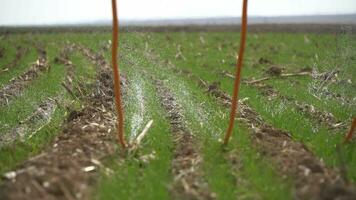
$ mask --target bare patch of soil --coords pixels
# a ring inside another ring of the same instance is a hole
[[[282,73],[284,69],[284,68],[281,67],[276,65],[273,65],[271,66],[265,70],[265,74],[272,76],[280,76]]]
[[[271,60],[270,62],[270,60],[263,57],[260,57],[258,61],[258,63],[263,65],[268,64],[273,64]]]
[[[39,76],[40,73],[49,70],[49,66],[47,60],[47,55],[45,50],[43,49],[38,49],[39,55],[39,56],[36,62],[32,64],[28,70],[24,73],[21,75],[10,80],[10,83],[2,88],[0,91],[0,106],[7,105],[11,99],[18,96],[22,93],[23,89]]]
[[[171,169],[174,177],[173,182],[170,188],[171,193],[174,199],[215,199],[216,195],[210,191],[207,184],[203,178],[201,167],[202,159],[197,148],[196,139],[186,127],[184,124],[180,108],[171,92],[164,86],[162,81],[156,80],[156,87],[163,106],[167,112],[170,121],[173,138],[175,146],[173,159]]]
[[[93,50],[81,45],[75,44],[71,44],[72,48],[79,51],[95,65],[97,66],[101,66],[102,68],[111,69],[110,65],[109,64],[105,59],[105,58],[102,54],[94,52]],[[103,98],[108,101],[111,97],[112,96],[114,96],[114,92],[112,89],[112,74],[110,73],[103,73],[99,78],[99,83],[97,84],[102,84],[102,86],[100,90],[99,88],[96,94],[97,96]],[[125,88],[127,86],[128,82],[128,81],[125,75],[121,74],[120,75],[120,81],[121,86]],[[125,90],[122,90],[123,94],[125,93]]]
[[[5,50],[2,46],[0,49],[0,58],[3,58],[5,54]]]
[[[25,162],[14,171],[5,174],[6,179],[0,189],[0,199],[90,199],[90,189],[96,182],[98,169],[103,166],[100,161],[104,158],[113,154],[116,150],[116,141],[115,136],[112,132],[115,128],[115,120],[111,70],[106,66],[100,65],[98,80],[94,86],[92,93],[87,96],[86,106],[80,111],[72,111],[69,115],[67,121],[63,126],[63,131],[54,141],[54,142],[39,155]]]

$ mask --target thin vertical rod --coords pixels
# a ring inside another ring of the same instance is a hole
[[[243,0],[242,21],[242,26],[240,40],[240,46],[239,53],[236,64],[236,71],[234,85],[233,93],[231,110],[229,124],[227,131],[224,138],[224,144],[227,145],[231,136],[234,124],[237,107],[239,90],[240,86],[241,75],[244,52],[244,50],[246,41],[247,25],[247,5],[248,1],[247,0]]]
[[[118,139],[121,146],[124,150],[126,147],[126,143],[124,137],[124,116],[121,99],[120,78],[119,68],[117,60],[118,52],[118,43],[119,29],[118,20],[117,9],[116,0],[112,0],[112,10],[113,18],[112,45],[112,65],[114,76],[114,90],[115,98],[116,110],[118,115],[117,119],[118,135]]]

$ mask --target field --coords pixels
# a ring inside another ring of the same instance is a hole
[[[239,38],[239,32],[207,31],[192,31],[128,32],[120,33],[119,58],[121,74],[121,84],[125,115],[125,134],[127,140],[133,140],[151,119],[153,124],[137,150],[133,152],[123,152],[117,142],[115,105],[113,98],[111,60],[111,33],[106,31],[68,31],[35,33],[28,31],[10,33],[0,32],[0,173],[4,176],[0,181],[0,199],[356,199],[356,150],[355,137],[348,143],[342,143],[356,111],[356,35],[344,30],[337,33],[248,32],[238,113],[232,139],[228,146],[222,146],[221,140],[227,128]]]

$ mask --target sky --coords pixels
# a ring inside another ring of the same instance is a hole
[[[106,20],[111,20],[111,0],[0,0],[0,25],[38,25],[65,24]],[[170,19],[193,18],[216,17],[229,17],[240,16],[242,0],[145,0],[118,0],[120,20]],[[250,16],[279,16],[312,15],[345,14],[356,14],[356,0],[249,0],[249,6],[248,11]]]

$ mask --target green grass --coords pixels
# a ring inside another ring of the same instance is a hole
[[[12,144],[5,146],[0,149],[0,173],[3,173],[11,169],[22,161],[41,152],[41,151],[61,130],[61,125],[67,114],[67,105],[73,109],[80,109],[80,103],[78,100],[74,100],[69,96],[61,85],[61,81],[63,81],[66,73],[65,66],[53,62],[54,57],[58,55],[60,47],[58,48],[54,48],[54,43],[50,41],[47,41],[47,45],[48,61],[51,67],[51,71],[43,73],[27,87],[24,90],[23,94],[12,101],[9,106],[0,107],[0,132],[2,133],[10,130],[34,111],[39,104],[47,99],[48,97],[53,98],[59,97],[58,99],[60,104],[52,115],[51,121],[47,124],[30,139],[23,141],[16,141]],[[70,56],[70,58],[76,67],[75,70],[76,78],[73,83],[76,84],[80,81],[84,84],[93,80],[95,73],[95,69],[90,63],[77,53]]]
[[[17,141],[10,145],[4,147],[0,149],[0,175],[12,169],[23,160],[27,159],[32,156],[39,154],[46,144],[49,143],[60,130],[62,122],[64,117],[67,113],[65,108],[60,107],[55,110],[52,116],[52,120],[35,135],[30,139],[23,142]]]
[[[143,69],[152,71],[158,79],[164,80],[168,88],[174,93],[178,103],[182,105],[184,120],[188,126],[198,138],[198,145],[201,149],[204,159],[203,169],[206,175],[205,177],[210,185],[212,191],[216,193],[219,199],[236,199],[236,196],[250,197],[250,198],[258,196],[264,199],[284,199],[288,196],[291,196],[289,181],[279,179],[271,165],[256,152],[251,146],[252,144],[249,138],[249,134],[247,128],[240,128],[238,138],[232,142],[231,149],[237,148],[238,151],[234,152],[241,161],[243,167],[236,171],[230,170],[235,167],[226,157],[228,157],[227,153],[223,152],[221,148],[221,143],[218,142],[218,138],[222,137],[223,131],[226,127],[226,119],[220,117],[226,110],[217,105],[215,101],[205,94],[192,82],[176,75],[170,71],[160,62],[156,62],[144,57],[143,52],[136,53],[130,52],[123,52],[130,57],[140,61],[141,70]],[[135,44],[136,37],[133,36],[128,39],[128,44],[134,49],[143,49],[143,47]],[[245,180],[238,183],[236,178]]]
[[[37,53],[35,49],[28,46],[29,50],[27,51],[26,52],[17,64],[13,69],[8,69],[10,70],[6,72],[1,74],[0,79],[0,86],[2,87],[9,83],[10,79],[11,79],[20,75],[27,71],[32,63],[34,63],[37,59]]]
[[[337,120],[348,121],[356,112],[356,107],[351,104],[343,104],[339,101],[335,99],[318,98],[310,94],[309,91],[310,82],[313,81],[306,77],[304,78],[294,79],[294,82],[290,81],[279,79],[268,81],[267,82],[280,92],[282,95],[290,97],[302,102],[306,102],[314,106],[318,109],[322,111],[329,112],[333,114]]]
[[[238,38],[238,34],[228,33],[173,33],[168,43],[165,33],[157,33],[155,34],[149,34],[151,38],[149,48],[161,55],[163,59],[168,59],[178,67],[189,71],[205,80],[212,82],[217,81],[221,83],[221,88],[230,94],[232,90],[232,79],[231,79],[220,74],[224,70],[234,73],[234,67],[233,66],[234,60],[233,56],[235,51],[232,47],[237,45],[231,42],[226,41],[236,41],[231,36]],[[311,66],[318,60],[324,61],[334,59],[332,63],[338,62],[343,63],[339,58],[329,56],[336,54],[337,50],[331,35],[309,35],[310,40],[319,46],[304,43],[303,34],[267,34],[254,34],[250,36],[247,45],[246,59],[243,71],[243,77],[253,77],[257,78],[263,76],[263,66],[257,62],[260,57],[267,59],[276,64],[296,70],[306,66]],[[297,110],[290,102],[286,102],[280,99],[275,99],[270,101],[255,88],[250,86],[242,85],[240,98],[248,97],[249,99],[247,103],[257,110],[266,121],[277,127],[291,132],[294,138],[305,143],[321,158],[330,166],[340,166],[340,159],[336,151],[336,146],[341,142],[346,130],[335,131],[331,131],[322,125],[317,124],[313,119],[308,118]],[[287,80],[274,79],[270,81],[270,84],[277,88],[283,95],[292,97],[298,100],[306,102],[326,111],[332,112],[339,119],[348,121],[355,112],[355,107],[351,105],[343,105],[334,100],[316,100],[307,90],[310,79],[304,78],[300,78],[298,83],[293,85]],[[354,148],[355,144],[350,144],[349,147],[344,148],[345,162],[349,168],[356,164],[355,156],[352,156],[351,152]],[[178,44],[185,59],[175,58],[178,51]],[[356,181],[356,173],[349,169],[349,178]],[[221,52],[217,49],[218,43],[225,44],[225,47]],[[339,65],[341,70],[350,71],[350,66]],[[202,44],[199,39],[200,34],[205,38],[206,43]],[[324,70],[330,69],[330,66],[324,66]],[[315,61],[315,54],[318,54],[318,59]],[[329,47],[327,52],[324,47]],[[254,50],[253,46],[259,47]],[[274,53],[277,49],[279,53]],[[278,41],[274,40],[278,37]],[[225,60],[225,63],[220,61]]]
[[[158,97],[155,94],[155,89],[150,81],[137,73],[136,69],[126,63],[122,63],[124,70],[130,81],[130,85],[127,89],[127,96],[125,96],[125,101],[126,125],[125,129],[128,139],[133,138],[142,131],[143,128],[149,120],[153,119],[154,122],[148,134],[144,139],[142,147],[139,151],[139,155],[145,155],[150,154],[154,151],[156,154],[156,158],[147,164],[135,157],[128,157],[121,165],[117,160],[114,156],[107,165],[114,170],[114,174],[109,176],[104,175],[100,182],[97,197],[99,199],[169,199],[168,186],[171,179],[169,171],[172,154],[172,145],[169,124],[161,107],[160,106]]]
[[[53,97],[60,94],[60,91],[63,91],[62,87],[59,83],[64,80],[65,68],[61,65],[55,64],[51,61],[59,52],[54,48],[48,48],[48,55],[49,63],[51,66],[51,70],[48,72],[44,72],[25,88],[22,95],[10,102],[9,106],[0,107],[1,132],[5,131],[12,127],[19,122],[26,118],[40,102],[44,101],[48,97]]]
[[[15,59],[16,52],[16,48],[12,45],[11,41],[7,40],[2,40],[0,44],[0,49],[4,50],[3,51],[3,56],[4,57],[0,58],[0,68],[1,70],[5,69],[7,65],[11,62],[14,57]]]
[[[165,86],[171,90],[181,107],[185,124],[197,138],[197,146],[203,157],[202,169],[211,190],[217,194],[218,199],[292,199],[293,178],[284,179],[276,173],[274,163],[267,157],[259,153],[251,140],[251,131],[241,123],[237,123],[234,130],[233,137],[227,149],[223,150],[219,141],[227,128],[228,110],[220,105],[193,81],[183,75],[176,74],[165,64],[170,61],[179,68],[189,71],[210,83],[219,82],[222,89],[230,95],[233,80],[223,75],[223,70],[233,74],[239,34],[222,32],[194,33],[176,32],[172,33],[124,33],[120,35],[120,44],[122,55],[120,62],[121,70],[127,75],[129,83],[124,101],[125,105],[125,132],[128,139],[135,137],[151,118],[154,122],[137,155],[131,155],[125,159],[114,156],[104,160],[105,167],[112,169],[112,173],[107,176],[105,168],[100,174],[100,182],[94,192],[94,199],[170,199],[169,188],[173,178],[170,172],[173,144],[166,112],[161,106],[153,83],[148,76],[140,73],[145,70],[164,82]],[[8,49],[4,58],[0,60],[0,66],[10,62],[16,51],[11,45],[21,42],[28,46],[30,40],[46,47],[51,68],[51,72],[43,73],[26,88],[22,95],[12,100],[9,106],[0,107],[0,134],[10,130],[34,111],[37,106],[47,98],[63,94],[63,106],[59,106],[53,115],[52,120],[32,138],[23,142],[18,141],[0,149],[0,173],[10,170],[23,161],[41,152],[61,130],[60,126],[67,113],[67,106],[77,108],[81,105],[79,98],[73,101],[60,84],[66,75],[65,66],[54,64],[53,59],[67,42],[74,42],[88,47],[98,53],[104,53],[105,59],[110,60],[110,53],[103,48],[111,38],[110,33],[52,33],[50,34],[24,34],[11,36],[1,41],[0,47],[4,46]],[[355,51],[356,44],[353,36],[345,35],[273,33],[249,33],[242,78],[259,78],[265,76],[264,72],[270,64],[259,63],[262,58],[276,65],[283,67],[290,73],[305,67],[316,68],[319,72],[330,71],[336,67],[340,69],[339,78],[347,81],[329,84],[327,90],[343,95],[349,99],[355,98]],[[332,167],[340,167],[344,162],[348,170],[348,176],[352,181],[356,181],[356,171],[351,170],[356,164],[355,143],[338,147],[347,129],[332,131],[322,124],[317,124],[315,120],[298,111],[291,101],[286,101],[278,98],[270,100],[254,87],[242,85],[240,98],[248,97],[247,103],[257,111],[265,121],[278,128],[289,131],[295,140],[305,143],[315,154]],[[323,111],[330,112],[339,120],[348,121],[356,112],[355,104],[341,104],[337,99],[330,99],[322,95],[320,100],[311,95],[310,87],[318,82],[309,77],[283,79],[275,78],[266,82],[283,95],[310,104]],[[75,67],[74,84],[94,82],[97,69],[77,51],[69,56]],[[13,77],[23,72],[36,57],[35,49],[31,49],[15,68],[0,77],[0,85],[5,84]],[[154,150],[156,158],[145,164],[138,156],[151,154]]]

